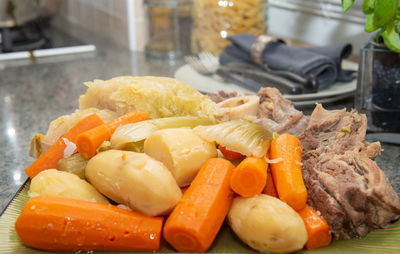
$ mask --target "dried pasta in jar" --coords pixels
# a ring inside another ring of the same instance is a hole
[[[226,37],[237,34],[246,33],[257,35],[266,33],[267,7],[267,0],[194,0],[193,5],[193,13],[194,25],[192,31],[192,49],[193,53],[208,52],[218,56],[229,43]]]

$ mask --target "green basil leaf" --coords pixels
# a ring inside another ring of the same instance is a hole
[[[374,13],[370,13],[372,14],[366,14],[366,18],[365,31],[368,32],[372,32],[378,29],[379,27],[375,25],[374,20],[375,20],[374,15]]]
[[[363,5],[363,11],[365,14],[369,14],[373,12],[375,8],[375,6],[376,0],[364,0]]]
[[[343,12],[347,12],[352,6],[353,5],[355,0],[342,0],[342,8]]]
[[[396,13],[398,5],[398,0],[376,0],[375,7],[374,12],[373,10],[374,18],[374,25],[377,27],[383,27],[390,23],[390,22],[394,20]]]
[[[398,32],[396,30],[396,26],[393,24],[391,24],[386,27],[385,31],[383,31],[382,36],[384,40],[385,44],[390,50],[400,53],[400,36]]]

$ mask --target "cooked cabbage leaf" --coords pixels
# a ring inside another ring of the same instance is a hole
[[[175,79],[162,77],[145,76],[141,77],[121,76],[106,81],[100,80],[85,83],[88,87],[86,94],[80,97],[80,108],[82,109],[90,107],[103,108],[109,109],[123,114],[136,109],[141,110],[148,114],[152,118],[157,118],[189,115],[194,116],[207,117],[211,119],[223,118],[223,111],[207,96],[202,94],[195,89]]]
[[[208,125],[216,123],[207,118],[205,118],[190,116],[183,116],[181,117],[171,117],[154,119],[128,124],[122,125],[116,129],[111,138],[111,145],[113,149],[117,149],[130,150],[140,152],[143,150],[143,144],[144,140],[150,136],[154,132],[161,129],[172,128],[188,127],[192,128],[201,125]]]
[[[203,126],[198,126],[193,129],[197,135],[209,142],[215,142],[226,147],[229,150],[240,153],[247,156],[264,157],[269,149],[270,142],[272,139],[272,133],[267,130],[263,127],[261,125],[244,120],[234,120],[230,121],[224,122],[215,125]]]

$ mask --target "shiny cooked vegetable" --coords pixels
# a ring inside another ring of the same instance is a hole
[[[302,150],[301,143],[298,138],[290,134],[282,134],[274,139],[271,143],[270,156],[271,160],[280,160],[279,162],[271,163],[271,171],[274,182],[279,198],[297,211],[304,208],[306,204],[308,196],[307,190],[305,186],[302,174],[301,160]]]
[[[260,125],[244,120],[233,120],[231,121],[223,122],[215,125],[205,126],[198,126],[193,129],[197,135],[210,142],[215,142],[226,147],[228,150],[240,153],[247,156],[264,157],[269,149],[270,142],[273,134]]]
[[[287,252],[302,249],[307,240],[307,232],[301,217],[288,205],[280,200],[261,193],[277,196],[275,188],[283,174],[274,174],[273,178],[268,171],[268,155],[273,135],[261,126],[252,122],[250,118],[223,122],[222,108],[188,88],[187,92],[205,104],[195,105],[193,98],[187,100],[184,96],[174,94],[174,100],[180,100],[179,107],[172,103],[169,97],[160,91],[168,90],[173,95],[173,84],[158,89],[151,85],[161,80],[156,78],[145,86],[136,82],[149,79],[121,77],[112,80],[121,84],[102,82],[93,85],[81,100],[81,105],[95,103],[101,107],[109,108],[118,115],[137,109],[135,103],[139,99],[142,107],[156,116],[184,115],[185,116],[146,120],[131,124],[118,117],[94,131],[85,132],[91,134],[88,154],[84,149],[77,149],[90,159],[84,159],[80,153],[67,157],[64,149],[63,158],[57,162],[60,169],[86,176],[89,183],[67,172],[52,170],[44,171],[32,180],[31,195],[50,195],[57,192],[67,193],[72,198],[87,197],[82,199],[96,201],[85,188],[89,186],[115,202],[139,212],[120,209],[113,205],[99,206],[73,200],[48,197],[34,197],[27,213],[26,209],[17,223],[19,234],[23,242],[35,248],[50,250],[158,250],[161,242],[161,231],[172,247],[179,251],[190,252],[205,252],[212,245],[226,217],[234,232],[247,244],[258,251]],[[273,165],[282,165],[282,160],[290,159],[289,166],[301,163],[296,159],[301,151],[293,140],[287,138],[273,144],[275,160],[270,160]],[[224,109],[231,108],[231,119],[255,115],[259,102],[256,96],[248,96],[249,101],[239,99],[228,101]],[[236,169],[230,161],[218,157],[216,143],[226,156],[247,157]],[[147,216],[169,216],[162,230],[162,219]],[[108,150],[112,145],[114,149],[134,149],[145,153],[117,150]],[[310,235],[317,239],[320,231],[314,230]],[[54,174],[51,178],[38,177],[45,174]],[[235,197],[232,189],[244,197]],[[313,239],[308,246],[317,247]],[[106,99],[90,100],[104,95]],[[287,147],[286,156],[280,150]],[[188,186],[183,194],[181,187]],[[140,90],[141,95],[132,96]],[[83,147],[78,139],[78,147]],[[221,111],[213,113],[214,108]],[[282,200],[285,193],[281,191]],[[51,219],[52,213],[57,215]],[[136,225],[133,229],[131,222]],[[110,142],[103,142],[111,138]],[[181,114],[175,113],[178,109]],[[102,232],[93,232],[97,229]]]
[[[78,153],[77,153],[68,157],[60,159],[58,162],[57,169],[63,171],[71,173],[77,175],[80,179],[85,179],[85,170],[88,160],[84,158]]]
[[[80,179],[78,176],[71,173],[61,171],[54,169],[49,169],[41,172],[32,179],[28,193],[30,197],[41,196],[53,196],[69,198],[73,199],[90,201],[95,202],[109,204],[108,200],[94,188],[94,187],[84,180]]]
[[[162,163],[145,154],[127,151],[109,150],[98,154],[89,160],[86,169],[86,177],[91,184],[98,190],[106,196],[116,202],[127,206],[146,215],[152,216],[165,215],[173,209],[182,195],[182,193],[171,173]]]
[[[202,117],[188,116],[183,116],[181,117],[172,117],[153,119],[136,123],[128,124],[118,127],[111,137],[111,145],[113,149],[128,150],[139,152],[143,152],[143,148],[144,140],[150,136],[154,132],[158,130],[170,128],[190,127],[191,128],[195,127],[199,125],[209,125],[215,123],[211,119]]]
[[[265,253],[271,252],[274,253],[286,253],[296,251],[302,249],[307,240],[307,232],[304,224],[301,218],[290,206],[276,198],[264,194],[260,194],[250,198],[236,197],[233,202],[230,210],[228,216],[229,225],[235,233],[242,241],[258,251]]]
[[[148,120],[149,116],[145,113],[141,111],[137,110],[133,110],[111,121],[91,129],[80,134],[76,138],[76,144],[78,152],[85,158],[88,159],[94,156],[97,152],[98,147],[105,141],[109,140],[116,129],[120,126],[125,124],[138,122]]]
[[[307,230],[308,235],[308,239],[305,245],[306,249],[313,249],[318,248],[329,245],[332,239],[332,235],[330,233],[329,226],[323,217],[315,210],[311,206],[306,205],[306,207],[298,211],[297,211],[303,220]]]
[[[204,252],[211,246],[231,206],[233,198],[229,185],[230,178],[234,167],[232,163],[222,158],[213,158],[206,161],[202,166],[199,172],[189,187],[185,192],[181,200],[170,215],[167,220],[164,227],[164,237],[174,248],[180,252]]]
[[[76,137],[83,132],[87,131],[104,123],[102,119],[96,114],[91,114],[81,120],[60,138],[45,152],[36,160],[25,170],[26,174],[31,178],[32,178],[42,171],[48,169],[52,169],[56,168],[59,160],[65,157],[65,150],[67,146],[66,142],[75,142]]]
[[[239,163],[239,164],[234,170],[231,178],[230,185],[232,190],[236,193],[243,197],[251,197],[261,193],[265,187],[267,180],[267,176],[268,164],[264,158],[251,157],[247,157]]]
[[[189,185],[196,175],[204,162],[211,158],[214,158],[218,156],[215,143],[205,141],[195,134],[192,129],[182,128],[173,128],[169,129],[165,129],[154,132],[151,136],[146,139],[144,143],[144,153],[161,162],[167,167],[174,177],[178,185],[181,187]]]
[[[44,196],[39,196],[28,200],[16,221],[15,228],[16,232],[23,243],[36,249],[51,251],[71,251],[116,250],[142,250],[155,251],[160,249],[163,218],[159,217],[150,217],[112,205],[58,197]]]

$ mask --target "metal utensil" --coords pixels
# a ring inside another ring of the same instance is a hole
[[[211,75],[215,74],[219,66],[218,58],[213,55],[210,53],[206,52],[202,52],[195,56],[186,56],[184,57],[184,61],[188,64],[194,69],[201,74],[206,75]]]
[[[284,75],[279,71],[275,71],[272,73],[269,71],[256,66],[244,63],[236,63],[234,62],[219,66],[218,58],[207,52],[203,52],[195,56],[187,56],[184,58],[185,62],[202,75],[212,75],[216,74],[225,80],[246,88],[253,92],[257,93],[260,88],[268,86],[278,88],[282,93],[289,94],[314,93],[318,91],[319,84],[315,78],[311,79],[300,78],[303,80],[295,79],[290,79],[287,73]],[[298,76],[293,74],[292,76]]]

